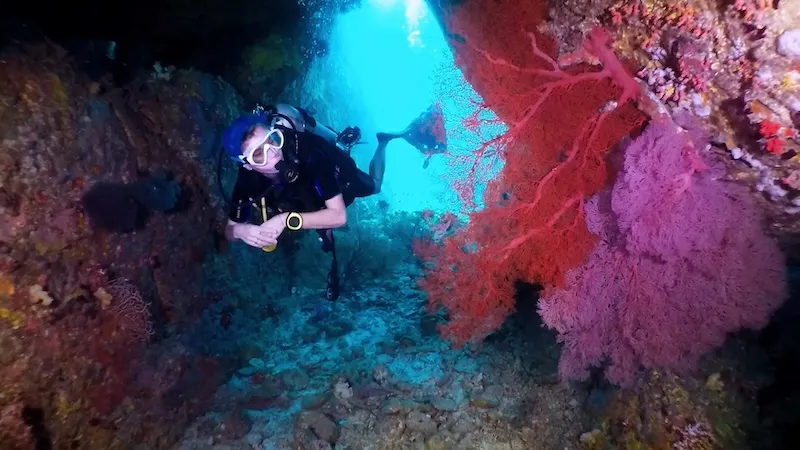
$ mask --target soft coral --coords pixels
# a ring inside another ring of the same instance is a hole
[[[513,279],[560,285],[567,270],[582,263],[594,244],[594,237],[587,231],[582,212],[584,199],[602,189],[609,179],[605,156],[621,138],[639,126],[644,118],[630,100],[639,95],[638,86],[607,46],[607,35],[599,29],[589,34],[585,48],[606,65],[599,71],[584,63],[561,67],[542,35],[529,29],[532,21],[530,4],[505,0],[487,12],[470,3],[458,6],[450,14],[449,30],[464,38],[455,45],[458,60],[468,79],[484,99],[484,108],[493,110],[509,128],[505,134],[484,143],[474,154],[474,162],[463,174],[469,180],[461,185],[472,187],[479,162],[493,149],[506,160],[499,178],[491,183],[485,199],[487,209],[472,213],[469,225],[443,244],[422,284],[429,294],[431,308],[445,307],[451,320],[444,326],[444,334],[457,343],[482,338],[500,325],[514,309]],[[500,29],[502,40],[492,34]],[[474,191],[466,189],[465,198]]]
[[[588,367],[608,362],[607,376],[616,383],[631,382],[641,366],[678,370],[692,368],[699,356],[721,344],[728,332],[744,328],[761,329],[786,296],[784,261],[776,243],[763,233],[757,208],[742,186],[724,186],[713,178],[688,137],[670,122],[653,123],[626,151],[624,169],[613,189],[587,202],[587,220],[591,230],[602,239],[585,264],[569,273],[568,288],[547,290],[538,304],[544,323],[558,331],[565,345],[560,370],[564,378],[588,378]]]

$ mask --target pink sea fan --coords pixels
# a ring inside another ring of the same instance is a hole
[[[566,378],[585,379],[589,367],[609,363],[605,373],[611,381],[624,384],[632,380],[642,367],[682,370],[692,369],[700,356],[722,344],[727,333],[744,328],[761,329],[787,296],[784,259],[776,243],[764,234],[759,212],[744,188],[714,180],[688,136],[672,122],[652,123],[626,150],[624,168],[612,190],[592,198],[586,205],[587,222],[590,230],[602,238],[584,266],[570,272],[566,289],[547,292],[540,302],[539,311],[548,326],[557,330],[564,345],[559,372]]]
[[[121,328],[131,342],[148,342],[154,333],[153,324],[150,311],[150,304],[144,300],[139,291],[130,281],[124,278],[118,278],[113,280],[108,284],[107,289],[109,293],[113,298],[110,311],[116,318],[119,322]]]

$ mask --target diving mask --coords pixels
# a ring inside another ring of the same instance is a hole
[[[274,154],[272,155],[278,156],[281,149],[283,148],[285,140],[283,132],[277,128],[271,128],[266,134],[260,142],[249,150],[246,150],[239,158],[240,162],[256,166],[263,166],[267,164],[269,152]]]

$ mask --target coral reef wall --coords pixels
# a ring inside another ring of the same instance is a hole
[[[442,335],[457,344],[481,340],[497,330],[518,307],[513,282],[519,280],[544,287],[537,306],[545,322],[566,344],[560,369],[564,378],[589,379],[589,367],[602,368],[613,383],[632,383],[642,367],[689,371],[701,356],[719,347],[727,335],[743,329],[762,329],[787,297],[784,250],[791,254],[796,236],[798,188],[790,186],[797,165],[796,132],[787,112],[795,107],[797,71],[785,47],[797,26],[796,2],[781,2],[777,8],[765,3],[684,1],[671,5],[660,2],[494,2],[470,1],[439,4],[437,9],[460,68],[483,100],[464,127],[476,129],[493,121],[480,114],[491,109],[509,130],[466,151],[470,158],[450,158],[460,164],[455,183],[467,200],[472,199],[480,164],[498,156],[505,163],[482,197],[486,208],[469,211],[470,223],[441,244],[418,246],[428,270],[421,284],[429,295],[430,308],[449,315]],[[622,338],[577,337],[595,326],[604,333],[618,326],[607,314],[621,314]],[[617,195],[609,207],[593,205],[597,195],[612,184]],[[627,346],[640,348],[636,357],[622,358],[610,355]],[[768,74],[781,74],[786,83],[767,87]],[[763,55],[783,56],[783,64],[765,62]],[[662,119],[670,124],[664,134],[653,131]],[[605,253],[604,246],[619,244],[619,253]],[[620,234],[605,229],[618,221]],[[681,76],[658,82],[674,70]],[[760,93],[763,102],[747,100]],[[774,100],[767,109],[764,95]],[[620,262],[633,255],[633,264]]]
[[[258,265],[249,266],[238,248],[229,249],[218,231],[224,217],[224,201],[218,189],[215,168],[219,137],[224,126],[241,110],[241,100],[229,85],[217,78],[197,72],[169,70],[139,74],[124,90],[86,77],[61,47],[54,45],[8,46],[0,58],[0,331],[0,448],[130,448],[131,441],[150,449],[169,448],[180,435],[185,424],[206,409],[208,400],[233,366],[248,358],[247,348],[230,335],[214,338],[237,319],[232,311],[242,296],[241,285]],[[93,206],[92,214],[130,227],[125,233],[112,233],[95,226],[82,196],[94,187],[108,203]],[[252,299],[239,309],[256,320],[267,308]],[[234,170],[223,170],[223,184],[230,190]],[[270,289],[256,300],[268,301]],[[131,208],[140,208],[145,214],[130,214]]]
[[[434,3],[434,8],[453,48],[458,66],[483,100],[478,109],[491,109],[509,130],[465,153],[476,155],[454,176],[458,187],[472,187],[479,162],[499,154],[505,163],[500,176],[485,192],[485,210],[470,211],[470,224],[439,245],[419,245],[416,252],[428,262],[422,285],[429,294],[429,307],[449,318],[439,331],[456,344],[504,336],[510,321],[532,326],[521,313],[535,306],[546,326],[556,330],[561,344],[561,380],[582,380],[599,391],[605,379],[621,386],[597,431],[580,436],[585,448],[739,448],[736,435],[748,434],[746,448],[797,448],[796,385],[787,381],[797,369],[796,333],[785,326],[797,317],[796,277],[798,225],[798,126],[800,2],[591,0],[515,2],[471,0]],[[544,288],[536,298],[520,296],[513,283],[520,280]],[[721,393],[737,392],[743,417],[734,419]],[[774,381],[741,370],[747,365],[777,374]],[[476,114],[464,128],[491,122]],[[613,442],[609,447],[595,438],[606,432]],[[636,107],[626,124],[624,108]]]

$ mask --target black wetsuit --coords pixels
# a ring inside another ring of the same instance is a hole
[[[287,133],[287,146],[290,139],[299,139],[298,149],[300,162],[298,179],[292,183],[276,183],[262,174],[240,167],[233,193],[229,216],[233,222],[258,224],[262,223],[260,199],[265,198],[270,217],[280,211],[312,212],[322,209],[327,201],[339,194],[343,195],[346,206],[351,205],[355,198],[368,196],[376,193],[376,184],[372,176],[358,169],[353,159],[343,151],[323,138],[310,133]]]
[[[275,182],[260,173],[240,167],[228,216],[233,222],[260,225],[264,220],[264,215],[269,218],[281,212],[310,212],[317,211],[325,207],[325,202],[342,193],[346,207],[350,205],[355,198],[368,196],[376,193],[376,185],[373,177],[357,168],[355,162],[348,154],[319,136],[307,132],[297,133],[287,132],[285,146],[294,146],[294,139],[298,140],[299,165],[298,178],[292,183]],[[323,251],[333,252],[333,262],[329,276],[328,299],[335,300],[338,295],[338,271],[336,265],[335,242],[331,230],[317,230],[323,241]]]

